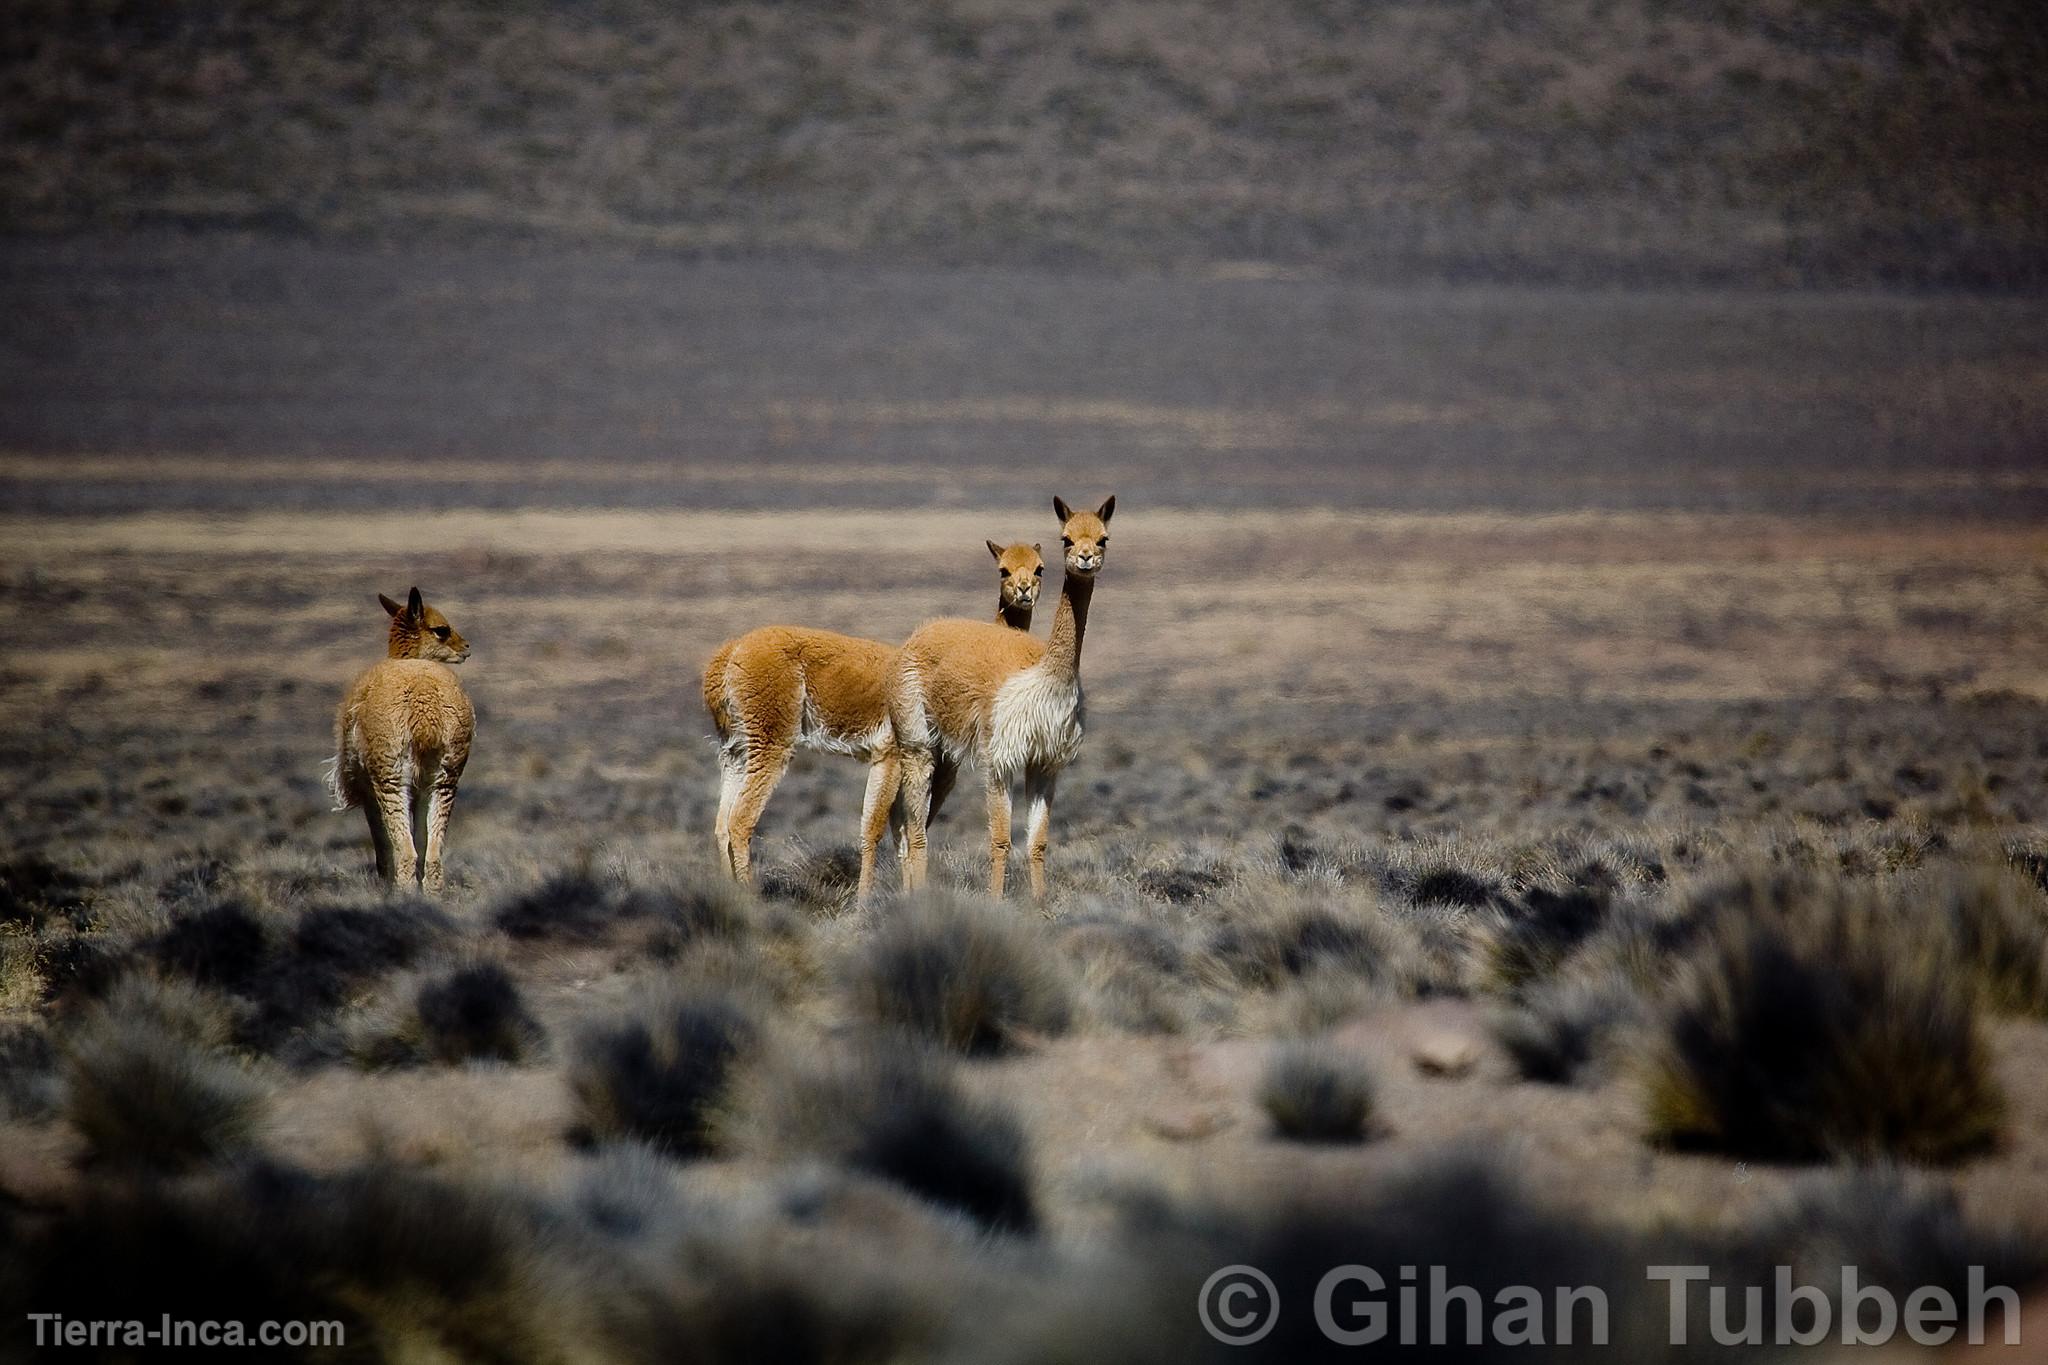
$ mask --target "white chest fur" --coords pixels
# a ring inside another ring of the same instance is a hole
[[[1083,733],[1084,711],[1080,680],[1069,672],[1050,670],[1042,664],[1022,671],[1003,685],[997,694],[990,715],[990,732],[987,750],[991,771],[1013,780],[1029,770],[1060,770],[1079,753]]]

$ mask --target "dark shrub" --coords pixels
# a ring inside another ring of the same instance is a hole
[[[520,1060],[540,1039],[541,1030],[525,1007],[517,985],[502,966],[492,961],[463,965],[422,983],[414,999],[423,1050],[436,1061],[451,1063],[474,1059]]]
[[[1015,911],[937,899],[897,909],[849,964],[850,987],[858,1009],[870,1019],[965,1053],[992,1053],[1012,1046],[1022,1033],[1057,1034],[1067,1030],[1072,1012],[1070,987],[1059,970],[1057,953],[1045,934]]]
[[[818,1155],[900,1185],[925,1199],[962,1212],[991,1230],[1029,1233],[1036,1225],[1028,1144],[1021,1126],[1005,1109],[964,1096],[943,1060],[900,1045],[865,1052],[833,1069],[778,1070],[760,1086],[751,1106],[760,1145],[780,1154]]]
[[[2048,1015],[2048,900],[2029,880],[2010,872],[1977,869],[1921,879],[1908,885],[1899,895],[1900,913],[1930,916],[1948,925],[1964,962],[1977,974],[1991,1008],[2037,1016]]]
[[[235,992],[250,990],[269,962],[270,944],[263,925],[243,902],[231,899],[180,917],[145,946],[145,953],[168,970],[178,972],[202,983]]]
[[[1189,866],[1149,869],[1137,878],[1139,889],[1146,894],[1173,904],[1184,904],[1200,900],[1226,884],[1228,878],[1222,873],[1209,867]]]
[[[629,1017],[585,1029],[575,1042],[568,1070],[568,1080],[584,1132],[594,1139],[637,1137],[673,1154],[691,1156],[706,1153],[714,1146],[714,1120],[739,1063],[759,1042],[760,1028],[752,1009],[735,996],[707,995],[687,997],[669,996],[650,1001]]]
[[[1301,1141],[1326,1142],[1355,1142],[1363,1138],[1373,1113],[1373,1090],[1370,1076],[1362,1062],[1321,1044],[1297,1043],[1280,1046],[1272,1058],[1260,1084],[1258,1099],[1280,1136]]]
[[[1574,980],[1547,983],[1530,991],[1519,1006],[1507,1010],[1493,1020],[1493,1033],[1524,1079],[1553,1084],[1571,1084],[1590,1072],[1611,1053],[1617,1033],[1639,1017],[1642,1004],[1626,980],[1617,976],[1593,982]]]
[[[602,882],[579,870],[556,875],[531,890],[512,896],[493,912],[492,921],[501,931],[515,938],[555,937],[584,940],[600,935],[613,925],[622,909],[628,914],[636,913],[637,907],[621,905],[615,884]]]
[[[36,927],[53,917],[60,917],[73,924],[82,922],[86,910],[84,894],[87,886],[81,878],[53,864],[38,853],[24,853],[0,863],[0,922]]]
[[[39,1023],[0,1024],[0,1121],[41,1119],[55,1112],[61,1103],[62,1089],[58,1077],[59,1055],[49,1036]]]
[[[66,1114],[96,1159],[111,1164],[157,1170],[180,1170],[221,1158],[250,1145],[262,1112],[263,1090],[238,1066],[140,1013],[106,1014],[87,1023],[65,1046]]]
[[[410,964],[420,953],[452,931],[446,915],[424,900],[371,907],[328,906],[310,910],[300,917],[291,936],[291,951],[310,969],[331,973],[338,977],[358,978]]]
[[[1845,885],[1781,877],[1752,883],[1736,897],[1693,962],[1666,1017],[1649,1066],[1649,1113],[1653,1133],[1671,1141],[1768,1159],[1811,1160],[1842,1154],[1948,1162],[1987,1146],[1996,1136],[2003,1106],[1977,1019],[1975,983],[1944,933]]]
[[[859,870],[859,851],[850,845],[807,854],[794,865],[770,869],[761,879],[761,892],[766,899],[789,901],[819,909],[836,909],[849,904],[857,889]]]

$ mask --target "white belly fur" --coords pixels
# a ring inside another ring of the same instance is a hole
[[[1083,694],[1077,678],[1059,676],[1041,665],[1024,670],[1000,687],[992,708],[987,752],[990,771],[1012,781],[1030,770],[1058,771],[1070,763],[1080,751],[1084,722]]]

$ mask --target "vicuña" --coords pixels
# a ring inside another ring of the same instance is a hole
[[[876,641],[810,628],[768,625],[726,642],[711,657],[703,677],[704,697],[720,741],[721,790],[714,832],[718,856],[736,881],[750,882],[750,841],[766,805],[797,748],[854,756],[871,764],[863,807],[859,894],[864,900],[872,890],[875,853],[885,824],[905,828],[899,803],[886,686],[895,647]],[[1007,635],[1027,632],[1044,573],[1038,545],[1002,546],[986,541],[1000,571],[995,630]],[[944,790],[928,789],[927,800],[943,800]]]
[[[929,798],[943,771],[971,758],[982,770],[986,784],[991,862],[989,886],[993,895],[1002,896],[1011,841],[1011,785],[1021,780],[1028,809],[1028,845],[1032,894],[1043,899],[1050,814],[1057,774],[1079,753],[1083,732],[1083,702],[1079,665],[1095,578],[1103,565],[1114,496],[1093,512],[1075,511],[1059,498],[1053,500],[1065,548],[1060,599],[1049,642],[973,620],[940,620],[921,627],[898,650],[888,683],[888,706],[896,743],[900,788],[895,800],[904,813],[904,886],[912,891],[925,883]]]
[[[474,730],[474,711],[450,664],[461,663],[471,652],[466,641],[414,586],[403,606],[380,594],[378,599],[390,617],[387,657],[358,675],[335,716],[336,754],[328,774],[337,809],[364,808],[374,843],[379,877],[416,883],[431,894],[442,890],[446,828],[459,781],[469,756]]]

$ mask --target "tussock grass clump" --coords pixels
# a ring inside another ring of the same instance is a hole
[[[1654,1137],[1767,1159],[1810,1160],[1839,1155],[1950,1162],[1989,1145],[1997,1135],[2003,1105],[1977,1018],[1977,985],[1945,933],[1886,904],[1865,887],[1777,874],[1736,884],[1706,942],[1689,966],[1648,1060],[1648,1111]]]
[[[1598,1071],[1616,1052],[1618,1035],[1641,1017],[1643,1005],[1631,985],[1617,974],[1600,979],[1552,981],[1527,992],[1521,1003],[1495,1017],[1491,1030],[1523,1079],[1568,1086]]]
[[[857,890],[859,867],[859,849],[843,845],[806,854],[790,865],[771,868],[761,877],[761,894],[766,899],[793,902],[819,911],[836,912],[850,904]]]
[[[378,1067],[412,1066],[429,1062],[456,1064],[472,1060],[516,1062],[526,1059],[544,1043],[544,1032],[527,1008],[517,984],[501,963],[481,958],[455,961],[396,981],[387,999],[349,1023],[347,1049],[363,1065]]]
[[[596,878],[584,869],[558,873],[535,887],[508,898],[492,912],[492,922],[505,934],[520,939],[551,937],[571,939],[593,939],[611,927],[619,918],[636,916],[643,908],[620,897],[617,883]]]
[[[662,992],[627,1016],[585,1028],[574,1041],[567,1076],[583,1135],[594,1139],[637,1138],[677,1156],[699,1156],[715,1148],[716,1117],[740,1064],[761,1044],[762,1028],[752,1003],[736,994]]]
[[[264,1109],[264,1087],[219,1049],[231,1029],[225,1013],[188,985],[131,980],[105,1005],[84,1021],[64,1045],[65,1115],[87,1143],[94,1159],[114,1165],[164,1171],[182,1170],[227,1156],[252,1145]]]
[[[634,884],[617,875],[597,876],[582,868],[557,874],[538,885],[503,900],[491,914],[491,923],[511,938],[523,940],[555,939],[571,942],[592,942],[606,938],[624,925],[639,925],[651,931],[657,953],[671,957],[688,944],[705,939],[740,940],[755,929],[752,902],[745,891],[707,873],[684,880]]]
[[[1038,1225],[1028,1142],[1021,1124],[1002,1106],[968,1097],[943,1058],[902,1044],[882,1044],[828,1066],[784,1066],[768,1071],[748,1099],[746,1125],[751,1146],[777,1156],[815,1155],[894,1183],[931,1202],[961,1212],[992,1231],[1029,1233]]]
[[[1386,902],[1374,891],[1338,885],[1243,879],[1204,907],[1203,920],[1212,925],[1204,945],[1209,956],[1241,984],[1270,989],[1307,978],[1347,976],[1376,992],[1397,998],[1468,991],[1474,944],[1483,913],[1444,903],[1416,906]]]
[[[62,1089],[58,1075],[60,1056],[47,1031],[37,1023],[0,1025],[0,1122],[41,1119],[57,1111],[62,1101]]]
[[[1903,888],[1899,897],[1901,912],[1928,916],[1948,926],[1963,961],[1977,974],[1991,1008],[2038,1017],[2048,1015],[2048,896],[2020,873],[2001,869],[1971,868],[1936,877],[1923,877]]]
[[[964,1053],[984,1054],[1007,1050],[1026,1034],[1064,1033],[1072,1020],[1072,991],[1048,935],[1021,911],[935,896],[900,908],[881,924],[868,944],[854,953],[847,970],[850,995],[857,1010],[871,1021]]]
[[[426,1051],[437,1061],[453,1062],[477,1058],[516,1061],[526,1055],[539,1040],[540,1028],[526,1009],[517,985],[501,964],[486,961],[466,964],[425,981],[417,991],[415,1007]]]
[[[1354,1142],[1364,1139],[1373,1113],[1373,1088],[1370,1075],[1362,1061],[1319,1043],[1299,1042],[1280,1046],[1271,1059],[1260,1084],[1258,1099],[1280,1137],[1309,1142]]]

